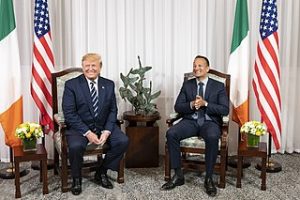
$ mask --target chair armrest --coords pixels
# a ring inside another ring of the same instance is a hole
[[[55,115],[54,113],[54,122],[58,125],[62,127],[66,127],[65,120],[63,114],[56,113]],[[122,119],[117,119],[117,123],[119,126],[123,124],[124,124],[124,120]]]
[[[180,119],[181,117],[181,115],[177,113],[171,113],[169,118],[166,119],[166,123],[168,124],[168,127],[172,126],[174,122]]]
[[[228,135],[229,121],[229,115],[225,116],[223,116],[222,132],[221,139],[221,147],[227,147],[228,143],[228,137],[229,139]]]
[[[63,153],[61,154],[66,154],[67,152],[67,143],[65,133],[64,134],[66,126],[64,117],[62,113],[58,113],[54,114],[54,121],[58,127],[57,127],[56,131],[59,131],[54,133],[55,134],[59,134],[55,136],[56,140],[53,141],[58,143],[57,149],[58,148],[59,148],[59,152]]]
[[[223,121],[223,125],[221,126],[229,126],[229,115],[225,116],[223,116],[222,121]]]
[[[58,113],[54,114],[54,122],[61,128],[62,128],[66,127],[64,116],[61,114]]]
[[[124,125],[124,120],[122,119],[117,119],[117,125],[120,127],[123,123]]]

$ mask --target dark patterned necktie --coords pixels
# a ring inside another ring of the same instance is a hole
[[[94,117],[97,117],[98,115],[98,94],[95,86],[95,82],[91,81],[90,83],[91,87],[91,96],[93,108],[94,113]]]
[[[197,122],[199,126],[202,126],[204,122],[205,116],[205,112],[203,108],[201,108],[196,112],[198,113]],[[199,82],[198,85],[198,96],[201,96],[203,99],[203,87],[204,83],[203,82]]]

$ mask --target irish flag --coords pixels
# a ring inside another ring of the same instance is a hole
[[[15,132],[16,126],[22,122],[23,115],[22,108],[21,81],[20,62],[17,36],[13,5],[12,0],[0,0],[0,67],[1,72],[0,85],[0,122],[3,129],[5,133],[5,143],[11,147],[21,145],[21,141],[15,136]]]
[[[231,49],[228,68],[228,72],[231,76],[230,99],[233,105],[233,120],[241,126],[243,124],[248,121],[249,117],[249,99],[248,101],[249,93],[248,85],[249,79],[250,55],[249,28],[248,23],[248,15],[247,0],[237,0],[236,5],[235,16]]]

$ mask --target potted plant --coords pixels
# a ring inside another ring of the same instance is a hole
[[[38,138],[43,137],[43,133],[42,128],[39,124],[35,123],[26,122],[19,125],[18,126],[16,129],[15,133],[17,137],[21,139],[23,144],[23,149],[24,151],[28,151],[35,150],[36,148],[36,142]]]
[[[150,83],[149,88],[145,86],[144,82],[146,79],[144,74],[153,68],[151,66],[147,66],[143,67],[140,60],[140,58],[138,55],[139,68],[135,69],[131,68],[127,75],[122,75],[124,74],[120,73],[120,77],[122,81],[124,86],[120,87],[119,91],[121,98],[125,100],[130,102],[134,109],[135,114],[140,115],[150,115],[156,112],[157,107],[155,103],[151,102],[155,99],[160,95],[161,91],[158,91],[154,93],[152,93],[152,84],[151,80]]]
[[[260,140],[260,136],[261,136],[267,133],[267,129],[265,125],[265,124],[262,123],[258,121],[249,121],[242,125],[241,129],[240,130],[241,134],[246,134],[247,136],[247,145],[251,147],[255,147],[259,145],[258,144]]]

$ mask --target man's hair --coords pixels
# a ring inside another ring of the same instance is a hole
[[[87,61],[85,60],[94,61],[100,61],[101,60],[101,56],[99,54],[95,53],[89,53],[85,54],[82,58],[82,62]]]
[[[207,57],[201,55],[197,55],[194,60],[194,61],[199,58],[201,58],[205,60],[207,64],[207,66],[211,66],[210,65],[209,61]]]

